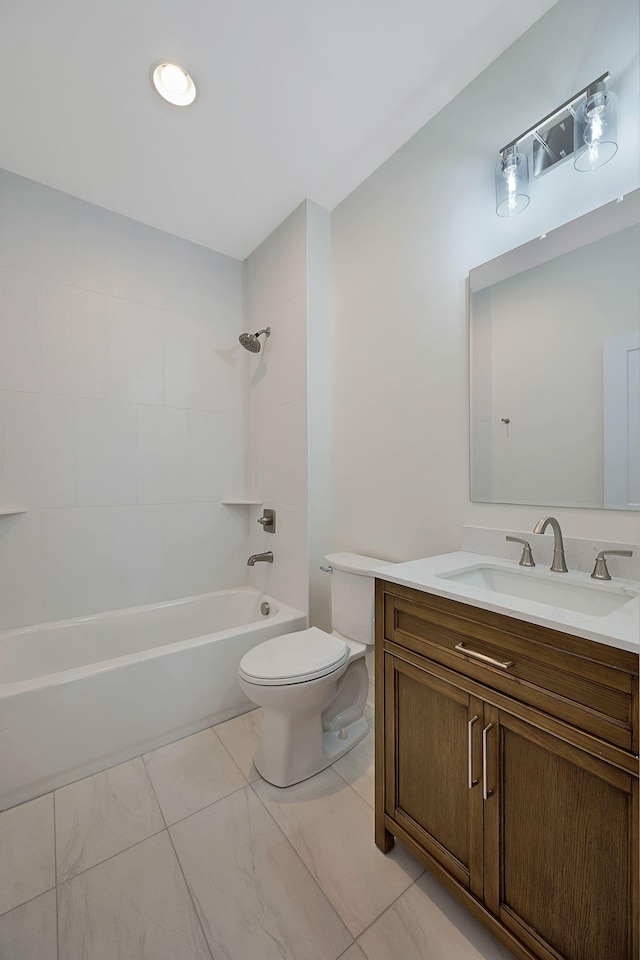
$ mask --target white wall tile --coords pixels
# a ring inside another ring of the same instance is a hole
[[[164,401],[167,406],[212,409],[213,399],[213,334],[212,327],[206,320],[167,313],[165,321]]]
[[[164,598],[164,522],[163,506],[140,505],[113,507],[108,510],[109,561],[110,593],[111,606],[115,609],[156,602]]]
[[[165,312],[156,307],[120,299],[110,298],[108,306],[108,394],[113,399],[138,403],[163,404],[163,369]]]
[[[166,597],[243,583],[245,578],[247,519],[245,512],[220,507],[216,500],[244,493],[247,429],[245,389],[246,355],[236,339],[244,327],[243,263],[14,175],[0,172],[0,504],[29,507],[28,515],[0,520],[0,628],[162,600]],[[173,547],[165,577],[165,538]]]
[[[244,482],[244,438],[245,421],[243,415],[191,410],[188,415],[189,425],[189,499],[196,502],[219,501],[242,493]]]
[[[252,568],[248,568],[248,582],[259,589],[304,612],[308,610],[308,544],[307,511],[305,507],[268,503],[264,505],[276,508],[276,533],[272,535],[258,532],[257,537],[252,539],[250,553],[272,550],[274,554],[274,564],[258,564]]]
[[[135,299],[138,291],[137,282],[137,266],[135,257],[137,225],[135,221],[91,204],[77,201],[74,211],[75,266],[75,286],[117,297]]]
[[[236,326],[241,322],[243,299],[243,263],[196,244],[191,244],[189,251],[190,274],[189,291],[189,315],[208,313],[216,327],[231,320]]]
[[[251,446],[257,453],[258,460],[257,479],[259,492],[264,500],[300,505],[307,505],[307,433],[306,402],[302,401],[264,410],[251,421]]]
[[[33,511],[26,514],[0,518],[0,630],[41,621],[41,515],[39,511]]]
[[[137,300],[171,311],[186,312],[190,285],[190,250],[191,244],[180,238],[140,223],[136,223],[136,264]]]
[[[37,280],[12,271],[0,270],[0,388],[29,391],[37,391],[40,387],[40,324]]]
[[[165,572],[165,596],[170,597],[180,597],[209,592],[212,588],[216,552],[220,545],[215,542],[212,504],[204,503],[167,505],[163,509]]]
[[[304,200],[278,228],[279,266],[279,295],[283,303],[295,296],[301,294],[306,296],[307,278],[307,204]]]
[[[41,279],[70,283],[73,277],[73,209],[76,202],[74,198],[8,172],[0,170],[0,267],[18,270],[25,275],[37,277]]]
[[[80,397],[102,398],[107,396],[107,300],[103,295],[60,284],[41,284],[41,304],[42,356],[42,391]]]
[[[42,614],[45,621],[64,619],[110,609],[109,586],[107,509],[101,508],[91,508],[42,511]]]
[[[187,502],[188,497],[188,414],[186,410],[161,407],[139,406],[138,411],[138,502],[145,503]]]
[[[263,326],[258,312],[271,313],[274,307],[282,303],[283,299],[280,281],[280,267],[278,241],[278,231],[276,230],[255,250],[255,294],[254,305],[257,313],[252,316],[252,321]]]
[[[118,504],[134,504],[137,499],[137,411],[135,405],[95,400],[76,400],[77,487],[77,504],[83,506]]]
[[[213,581],[210,589],[216,590],[245,584],[247,569],[246,562],[251,552],[248,548],[248,518],[246,508],[212,504],[213,528],[213,540],[215,547]]]
[[[2,412],[2,443],[3,497],[5,503],[25,506],[30,508],[71,506],[75,503],[76,489],[75,460],[75,402],[70,398],[8,391],[3,393]]]
[[[268,317],[265,322],[271,326],[271,334],[259,355],[249,358],[249,403],[251,411],[258,411],[266,408],[306,399],[307,393],[307,312],[306,293],[294,297]]]

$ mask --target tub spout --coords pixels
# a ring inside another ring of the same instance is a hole
[[[273,563],[274,556],[272,551],[265,552],[252,555],[248,558],[247,563],[248,566],[254,566],[256,562],[264,562]]]

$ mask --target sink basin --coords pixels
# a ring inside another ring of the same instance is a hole
[[[447,574],[437,574],[443,579],[509,596],[540,603],[593,616],[607,616],[634,598],[637,594],[596,583],[580,583],[566,579],[566,574],[545,574],[522,569],[510,570],[503,567],[484,564]]]

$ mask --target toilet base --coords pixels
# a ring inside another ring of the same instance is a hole
[[[350,750],[368,734],[370,728],[366,719],[362,717],[340,731],[321,732],[322,747],[320,751],[309,751],[306,757],[299,756],[296,763],[292,762],[291,755],[274,755],[274,750],[269,750],[267,757],[259,748],[253,763],[262,778],[275,786],[284,788],[306,780],[330,766]],[[265,721],[269,722],[269,718],[263,715],[263,726]]]
[[[301,683],[280,686],[253,684],[240,674],[239,681],[242,691],[254,702],[263,707],[262,725],[254,764],[263,779],[277,787],[287,787],[309,778],[329,766],[355,746],[368,733],[369,725],[363,715],[368,688],[368,674],[364,658],[365,646],[353,653],[353,658],[330,675]]]

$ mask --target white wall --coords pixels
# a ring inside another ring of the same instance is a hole
[[[600,0],[562,0],[332,213],[332,265],[334,360],[333,446],[334,546],[398,560],[459,548],[462,523],[529,529],[541,513],[534,507],[471,504],[468,491],[468,359],[465,283],[469,269],[639,186],[638,7],[635,0],[611,0],[604,14]],[[495,216],[493,169],[502,145],[608,68],[620,98],[619,153],[608,165],[590,174],[576,174],[570,162],[533,184],[530,209],[512,220]],[[568,535],[638,541],[638,515],[615,511],[554,509]],[[539,388],[545,388],[545,371],[540,371]]]
[[[306,612],[308,603],[307,331],[307,204],[303,203],[245,261],[246,310],[245,329],[255,332],[269,326],[271,331],[259,354],[247,354],[249,427],[248,459],[250,476],[246,494],[264,501],[264,506],[276,509],[276,534],[265,533],[256,522],[262,511],[256,508],[249,510],[249,553],[273,550],[274,564],[259,563],[248,571],[249,582],[286,603]]]
[[[217,589],[244,582],[247,518],[219,502],[244,486],[244,353],[236,341],[242,326],[242,263],[3,171],[0,175],[0,353],[1,461],[0,504],[28,507],[28,514],[0,518],[0,628],[78,615]]]

